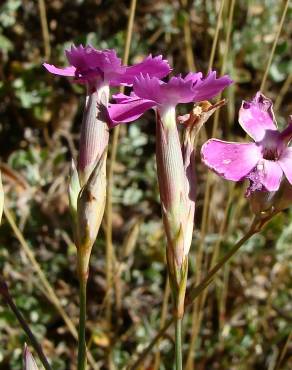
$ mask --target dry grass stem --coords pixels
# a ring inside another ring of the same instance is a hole
[[[47,20],[46,9],[45,0],[38,0],[38,1],[40,16],[41,23],[42,33],[44,45],[45,59],[49,61],[51,53],[50,38],[48,24]]]
[[[290,0],[286,0],[286,2],[283,10],[278,28],[269,57],[264,74],[261,84],[260,89],[260,91],[264,92],[265,90],[265,86],[267,78],[271,65],[274,55],[276,47],[278,43],[279,37],[282,30],[287,11],[289,6]]]

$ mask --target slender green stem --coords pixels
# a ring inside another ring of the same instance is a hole
[[[79,290],[80,298],[79,325],[78,346],[78,370],[85,370],[86,368],[86,341],[85,337],[86,317],[86,294],[87,280],[85,279],[80,278],[80,285]]]
[[[42,348],[38,341],[32,332],[23,316],[16,306],[7,289],[4,294],[2,294],[3,298],[7,304],[13,312],[22,328],[26,334],[28,338],[30,343],[35,350],[38,355],[39,358],[43,365],[46,370],[51,370],[51,367],[48,362],[46,357],[43,352]],[[2,293],[2,291],[4,289],[0,289]]]
[[[163,328],[165,324],[168,311],[168,304],[170,293],[170,284],[168,276],[167,278],[164,293],[162,308],[160,326],[160,328]],[[157,344],[157,349],[155,358],[153,370],[158,370],[160,367],[160,357],[159,340]]]
[[[181,318],[177,318],[176,320],[175,327],[175,356],[176,366],[176,370],[182,370],[182,337],[181,332],[182,324],[182,320]]]
[[[30,247],[25,239],[23,234],[17,225],[14,219],[12,212],[6,207],[4,207],[4,213],[8,222],[10,225],[23,250],[33,267],[39,279],[41,284],[36,285],[38,288],[43,287],[42,292],[44,292],[49,301],[53,304],[57,311],[63,319],[74,339],[78,340],[78,334],[75,326],[71,319],[66,312],[63,307],[54,289],[50,283],[45,275],[36,259],[32,249]],[[99,368],[94,359],[91,353],[87,350],[88,359],[91,366],[94,370],[98,370]]]
[[[204,279],[196,286],[191,287],[187,298],[186,305],[190,304],[206,289],[213,280],[216,274],[234,255],[247,240],[256,233],[260,231],[258,227],[259,227],[258,221],[255,219],[253,222],[251,227],[247,234],[234,245],[227,254],[223,256],[215,266],[209,271]]]

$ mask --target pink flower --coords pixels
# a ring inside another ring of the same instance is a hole
[[[108,112],[111,126],[114,126],[122,122],[130,122],[135,120],[141,116],[147,110],[156,107],[160,113],[175,107],[177,104],[182,103],[196,102],[211,99],[226,87],[233,82],[227,75],[220,78],[216,79],[216,72],[212,71],[204,79],[201,72],[195,73],[190,73],[183,78],[180,76],[171,78],[167,83],[160,80],[158,78],[147,75],[141,75],[135,78],[133,85],[133,91],[131,95],[127,96],[123,94],[118,94],[113,96],[117,104],[109,104]]]
[[[239,114],[239,122],[243,129],[254,139],[254,143],[240,143],[228,142],[216,139],[211,139],[204,144],[201,151],[203,162],[211,169],[224,178],[233,181],[240,181],[246,179],[250,180],[250,185],[247,191],[248,196],[255,191],[278,191],[284,173],[290,184],[292,184],[292,149],[288,145],[292,137],[292,115],[287,126],[282,132],[278,130],[273,111],[272,101],[266,97],[259,91],[251,102],[243,101]]]
[[[160,56],[155,57],[149,56],[140,63],[130,66],[123,66],[120,58],[118,58],[114,50],[97,50],[91,46],[72,46],[70,50],[66,50],[66,55],[70,65],[69,67],[61,68],[45,63],[44,66],[50,73],[63,76],[74,77],[75,82],[87,84],[87,95],[86,102],[81,129],[80,146],[78,160],[78,172],[82,186],[86,183],[95,165],[108,145],[109,137],[108,123],[104,114],[105,109],[108,104],[110,93],[109,86],[130,85],[133,83],[135,77],[143,73],[147,73],[152,76],[163,77],[167,75],[170,71],[169,63]]]
[[[76,82],[85,83],[83,82],[98,81],[103,84],[111,86],[130,85],[133,83],[135,77],[142,73],[161,78],[166,76],[170,72],[170,68],[168,62],[162,58],[162,56],[153,57],[150,55],[141,62],[132,66],[123,66],[121,59],[117,57],[115,50],[108,49],[104,50],[98,50],[89,45],[84,47],[81,45],[76,47],[73,45],[70,50],[66,50],[65,52],[70,65],[69,67],[61,68],[45,63],[44,66],[48,71],[54,74],[63,76],[74,77]]]
[[[149,56],[140,63],[132,66],[122,66],[121,58],[118,58],[114,50],[97,50],[90,46],[81,46],[72,46],[70,50],[66,50],[66,55],[70,65],[69,67],[61,68],[45,63],[44,67],[50,72],[57,75],[73,77],[76,82],[87,84],[87,94],[86,105],[83,117],[83,121],[81,129],[80,146],[78,161],[78,170],[80,178],[82,184],[86,183],[91,173],[96,162],[101,156],[108,144],[109,136],[108,125],[103,114],[103,107],[107,106],[109,98],[109,86],[117,86],[123,84],[128,85],[132,84],[135,77],[141,73],[148,73],[154,76],[163,77],[171,71],[167,61],[163,60],[161,56],[155,57]]]

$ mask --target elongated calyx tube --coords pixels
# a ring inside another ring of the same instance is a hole
[[[109,137],[109,131],[108,126],[104,117],[104,112],[107,106],[109,98],[109,85],[100,85],[91,81],[87,86],[87,95],[81,130],[77,169],[73,161],[71,172],[69,188],[69,202],[73,223],[73,229],[75,244],[77,248],[78,266],[78,274],[81,279],[87,279],[89,262],[91,251],[99,230],[104,212],[106,197],[106,162]]]
[[[105,119],[105,111],[107,107],[109,99],[109,85],[96,86],[92,83],[88,83],[87,88],[86,106],[85,107],[81,129],[80,142],[78,160],[78,173],[81,186],[85,185],[97,161],[100,159],[108,145],[109,139],[109,131],[107,123]]]
[[[184,135],[182,145],[181,144],[176,122],[175,108],[173,107],[163,110],[157,112],[156,134],[157,140],[156,152],[157,156],[157,169],[162,210],[163,220],[167,238],[167,261],[171,284],[176,306],[176,314],[180,319],[183,315],[184,307],[184,300],[187,280],[188,264],[188,255],[191,244],[194,223],[196,188],[195,167],[195,140],[199,131],[203,125],[216,110],[226,103],[223,100],[213,105],[207,101],[196,104],[190,114],[178,118],[178,123],[184,124]]]
[[[190,247],[192,235],[195,204],[194,198],[190,197],[189,186],[193,187],[196,184],[189,184],[186,174],[178,130],[176,125],[175,108],[173,107],[162,111],[157,110],[156,135],[156,148],[157,170],[162,211],[163,221],[167,239],[167,248],[166,252],[168,269],[175,303],[175,313],[179,319],[183,316],[184,299],[187,281],[188,261],[188,254]]]

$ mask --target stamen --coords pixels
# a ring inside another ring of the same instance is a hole
[[[263,190],[263,186],[261,181],[262,179],[264,169],[264,165],[261,163],[259,163],[250,173],[247,177],[250,181],[250,184],[246,191],[245,196],[248,197],[254,192],[258,190],[258,191],[262,191]]]

